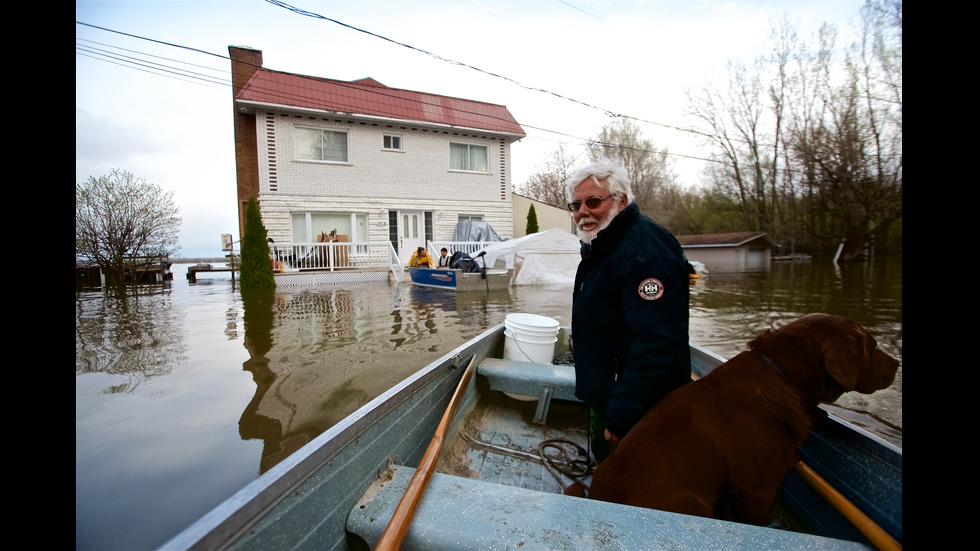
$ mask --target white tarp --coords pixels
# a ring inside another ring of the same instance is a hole
[[[573,287],[576,272],[580,259],[580,240],[574,235],[558,227],[523,237],[492,244],[487,247],[484,259],[488,267],[506,268],[514,270],[512,285],[557,285]]]

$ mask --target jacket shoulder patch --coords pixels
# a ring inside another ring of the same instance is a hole
[[[655,278],[647,278],[640,283],[638,289],[638,293],[641,298],[648,301],[656,300],[662,297],[664,291],[664,287],[661,281]]]

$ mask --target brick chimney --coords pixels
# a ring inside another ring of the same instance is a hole
[[[235,104],[235,99],[251,78],[262,66],[262,52],[251,48],[234,46],[229,46],[231,65],[233,96],[233,112],[237,186],[237,206],[239,222],[239,240],[244,235],[245,213],[249,198],[254,196],[258,200],[259,190],[259,174],[255,113],[246,113]]]

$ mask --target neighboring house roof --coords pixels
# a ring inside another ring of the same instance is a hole
[[[361,79],[350,82],[281,72],[259,68],[236,97],[236,103],[306,109],[372,118],[394,119],[406,122],[508,134],[518,139],[527,136],[505,106],[457,98],[388,87],[370,78]]]
[[[527,200],[542,205],[552,208],[556,208],[566,213],[569,212],[565,208],[561,207],[557,207],[540,200],[532,198],[524,194],[515,191],[511,194],[522,197]]]
[[[764,239],[770,247],[775,247],[776,243],[764,232],[730,232],[728,233],[705,234],[676,236],[677,239],[681,246],[690,248],[701,247],[730,247],[742,245],[758,239]]]

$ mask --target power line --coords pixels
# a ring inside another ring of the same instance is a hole
[[[142,40],[156,43],[176,48],[183,49],[203,54],[220,58],[228,59],[228,57],[203,50],[162,41],[152,39],[119,31],[82,22],[76,20],[76,24],[98,29],[109,32]]]
[[[199,68],[206,69],[225,74],[225,70],[213,68],[209,66],[191,63],[175,59],[151,54],[104,43],[99,42],[88,39],[76,37],[76,40],[112,49],[134,53],[145,56],[174,62]],[[162,43],[170,46],[168,43]],[[127,35],[131,37],[135,35]]]
[[[600,110],[611,116],[618,116],[611,112],[571,98],[566,97],[544,89],[528,86],[510,78],[470,65],[466,63],[445,58],[434,53],[392,39],[339,21],[319,14],[298,8],[277,0],[266,0],[267,2],[304,16],[328,21],[361,33],[419,52],[444,62],[468,68],[487,75],[507,81],[529,90],[548,94],[589,107]]]
[[[229,56],[211,53],[170,43],[152,39],[84,23],[78,22],[80,24],[130,37],[174,47],[183,48],[193,51],[203,53],[224,59],[230,60]],[[467,115],[471,115],[494,119],[509,123],[512,122],[511,119],[505,119],[501,117],[497,117],[483,113],[427,102],[423,100],[419,100],[421,104],[429,105],[443,109],[448,109],[460,114]],[[280,99],[285,102],[299,97],[273,88],[263,88],[261,83],[257,82],[252,84],[257,90],[262,91]],[[321,79],[332,81],[335,85],[348,88],[354,90],[363,90],[363,88],[357,86],[352,83],[330,79]],[[387,97],[393,99],[404,99],[396,94],[385,93],[382,89],[376,89],[371,92],[378,96]],[[257,68],[267,71],[274,72],[281,72],[270,69],[258,65]],[[174,72],[187,75],[187,71],[164,71],[165,72]],[[219,84],[226,84],[230,86],[230,80],[224,80]],[[160,56],[151,56],[151,54],[140,52],[143,55],[160,58]],[[146,66],[150,63],[145,62],[133,65],[141,65]],[[118,56],[115,61],[122,61]],[[116,63],[122,65],[126,63]],[[75,50],[79,50],[78,46]],[[106,55],[106,57],[113,57]]]
[[[205,75],[201,73],[176,68],[160,63],[146,60],[132,56],[116,54],[104,49],[76,44],[76,52],[92,58],[107,60],[116,64],[135,68],[156,74],[162,73],[179,75],[219,85],[231,84],[228,78],[221,79]],[[134,52],[143,55],[151,55],[140,52]],[[158,56],[150,56],[165,59]]]
[[[279,0],[266,0],[266,2],[304,16],[331,22],[352,30],[413,50],[424,54],[444,62],[468,68],[481,73],[510,82],[527,90],[540,92],[584,106],[599,111],[612,118],[626,118],[681,132],[689,133],[704,137],[712,137],[704,133],[693,129],[680,127],[627,115],[572,98],[541,88],[530,86],[510,78],[474,66],[466,63],[445,58],[436,54],[354,26],[322,15],[295,7]]]
[[[560,3],[564,4],[589,16],[605,23],[609,24],[609,22],[596,15],[589,12],[570,3],[563,0],[559,0]]]
[[[165,74],[163,74],[159,71],[142,68],[131,63],[124,63],[113,60],[104,56],[91,55],[84,52],[76,50],[76,54],[86,57],[132,69],[155,75],[193,84],[201,84],[200,82],[196,82],[183,78],[178,78]]]
[[[133,57],[113,54],[101,49],[76,45],[76,51],[80,55],[153,74],[174,78],[172,75],[181,76],[176,80],[187,81],[191,79],[197,83],[215,84],[231,87],[230,79],[217,79],[203,74]],[[329,18],[314,14],[310,16],[334,22],[338,24],[426,54],[450,63],[472,68],[483,73],[503,79],[533,91],[539,91],[598,110],[611,117],[626,118],[679,130],[683,129],[624,115],[618,115],[610,111],[551,92],[526,86],[506,77],[502,77],[466,64],[449,60],[425,51],[346,24]],[[225,60],[231,60],[228,56],[160,40],[153,39],[82,22],[76,20],[77,24],[112,33],[166,46],[203,54]],[[626,148],[641,151],[650,151],[605,142],[527,124],[518,123],[523,127],[566,137],[578,141],[584,145],[593,144]],[[223,73],[225,71],[206,66],[188,63],[147,53],[109,45],[104,46],[145,56],[203,68]],[[259,90],[272,94],[286,103],[298,97],[278,90],[263,88],[257,83],[252,83]],[[720,162],[713,159],[668,152],[669,156],[709,162]],[[451,109],[459,113],[479,115],[504,120],[502,118],[441,105],[443,109]],[[267,1],[305,15],[309,13],[274,0]],[[351,83],[326,78],[335,84],[353,89],[360,89]],[[392,94],[386,94],[381,90],[373,90],[377,94],[394,98],[399,97]],[[268,71],[279,72],[259,65],[258,68]],[[79,38],[84,41],[104,45],[97,42]]]

